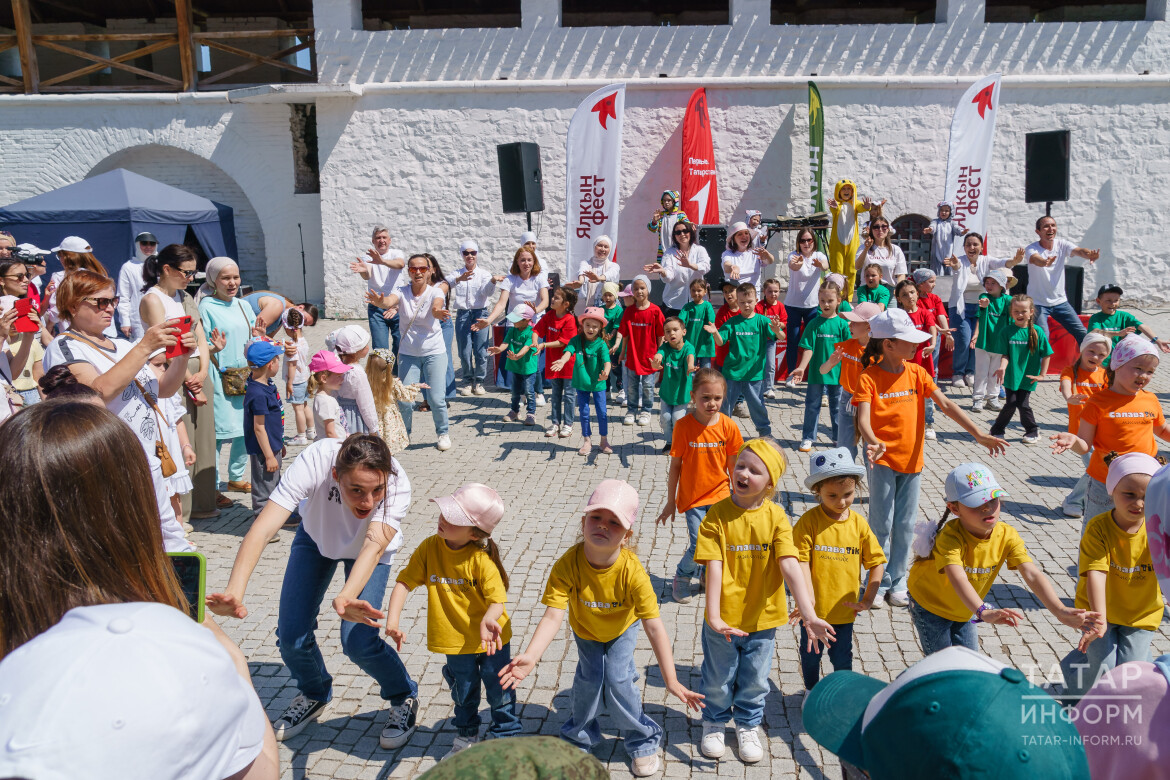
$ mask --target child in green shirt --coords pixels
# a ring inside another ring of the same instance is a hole
[[[589,402],[592,401],[597,414],[600,438],[600,453],[611,455],[613,451],[607,440],[608,424],[605,392],[607,379],[611,373],[612,364],[608,345],[602,334],[607,321],[605,310],[597,307],[588,307],[579,319],[580,332],[572,338],[564,350],[561,359],[552,364],[553,371],[561,370],[573,355],[577,356],[574,366],[572,383],[577,392],[577,411],[582,428],[583,442],[578,454],[587,455],[591,452],[591,428]]]
[[[994,377],[1002,356],[994,351],[995,333],[1010,300],[1008,290],[1016,281],[1004,268],[992,269],[982,280],[986,292],[979,296],[976,324],[969,347],[975,350],[975,371],[973,383],[972,411],[979,411],[985,408],[995,411],[1001,411],[1004,405],[999,399],[999,384]]]
[[[756,312],[757,295],[754,285],[749,282],[736,287],[736,300],[740,313],[730,318],[719,329],[712,324],[704,326],[707,332],[712,334],[715,346],[729,345],[722,369],[728,386],[722,409],[723,414],[730,416],[732,409],[741,398],[746,402],[750,416],[760,437],[771,436],[771,426],[762,397],[763,383],[768,343],[773,340],[784,340],[784,332],[777,317],[768,317]]]
[[[611,362],[620,360],[620,351],[622,343],[622,337],[619,330],[624,311],[624,306],[619,298],[621,288],[617,282],[608,281],[603,284],[602,301],[603,305],[602,312],[607,321],[603,330],[603,338],[607,343],[610,354]],[[606,388],[613,394],[612,401],[623,406],[626,402],[621,370],[610,372]]]
[[[715,322],[715,310],[707,298],[709,286],[706,280],[700,277],[692,280],[689,286],[691,299],[683,308],[678,316],[686,331],[685,340],[694,348],[697,367],[710,367],[715,353],[715,347],[711,334],[704,330],[704,325]]]
[[[670,453],[675,423],[687,414],[692,384],[692,374],[697,369],[694,347],[686,341],[684,327],[680,317],[671,317],[666,320],[664,326],[664,342],[652,358],[651,366],[654,370],[662,372],[659,392],[662,403],[660,419],[666,441],[662,452]]]
[[[863,269],[863,285],[855,290],[856,301],[859,303],[868,301],[879,304],[884,311],[889,305],[891,297],[890,290],[882,284],[882,267],[872,262]]]
[[[492,355],[498,355],[506,351],[505,369],[511,373],[511,411],[504,417],[504,421],[513,422],[519,420],[519,401],[522,394],[527,396],[527,413],[524,421],[524,425],[535,425],[535,394],[534,387],[539,355],[536,345],[536,334],[532,327],[535,311],[527,304],[520,304],[505,318],[513,325],[506,330],[503,344],[497,347],[491,347],[486,351]]]
[[[835,345],[850,338],[851,334],[848,321],[838,315],[838,311],[841,301],[841,287],[835,280],[826,280],[818,293],[818,316],[806,325],[799,344],[801,352],[800,362],[793,373],[797,382],[807,379],[801,442],[799,452],[810,452],[817,435],[822,396],[828,395],[831,430],[835,447],[838,437],[838,409],[840,397],[840,368],[839,364],[826,373],[816,371],[809,374],[807,370],[810,363],[819,367],[826,362],[835,350]]]
[[[1045,380],[1050,359],[1053,351],[1043,331],[1034,324],[1035,308],[1032,299],[1026,295],[1012,296],[1009,308],[1009,318],[1002,320],[995,333],[995,351],[1001,355],[1000,362],[995,374],[997,382],[1002,382],[1006,393],[1006,401],[991,428],[990,435],[1002,438],[1010,421],[1018,408],[1025,433],[1021,443],[1034,444],[1039,440],[1039,431],[1030,406],[1030,396],[1038,381]]]
[[[1150,327],[1144,324],[1133,315],[1119,308],[1123,291],[1121,287],[1113,283],[1100,286],[1096,301],[1101,311],[1090,316],[1087,330],[1099,332],[1111,339],[1111,346],[1116,346],[1120,340],[1130,333],[1140,332],[1152,341],[1163,352],[1170,352],[1170,342],[1157,338]],[[1109,367],[1108,357],[1103,366]]]

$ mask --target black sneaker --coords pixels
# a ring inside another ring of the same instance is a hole
[[[417,698],[412,697],[407,699],[401,704],[390,708],[387,722],[380,735],[379,743],[381,748],[389,750],[401,747],[409,740],[416,728],[416,720],[419,703]]]
[[[297,735],[311,722],[317,720],[327,703],[308,698],[302,694],[298,694],[281,716],[273,724],[276,741],[283,741]]]

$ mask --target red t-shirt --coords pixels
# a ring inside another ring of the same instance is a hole
[[[787,314],[784,305],[779,301],[775,304],[770,306],[766,304],[766,301],[759,301],[755,307],[755,312],[769,317],[777,317],[783,323],[787,324]]]
[[[936,318],[936,324],[940,324],[942,318],[949,317],[941,297],[933,293],[923,296],[920,294],[918,301],[919,308],[925,308],[933,313]]]
[[[625,308],[619,330],[626,343],[626,365],[638,375],[643,376],[655,373],[651,366],[651,360],[656,353],[664,333],[664,315],[657,305],[650,303],[646,309],[638,309],[636,304]]]
[[[910,319],[918,329],[924,332],[929,332],[931,327],[938,324],[934,313],[920,304],[915,312],[907,312]],[[910,361],[925,368],[931,377],[935,377],[935,370],[933,358],[933,351],[925,351],[926,346],[932,342],[924,341],[917,349],[914,358]]]
[[[575,359],[575,355],[571,355],[564,368],[559,371],[553,371],[551,365],[562,357],[564,347],[578,332],[576,319],[571,310],[559,319],[551,309],[546,311],[534,329],[537,335],[550,345],[544,349],[545,363],[545,377],[550,379],[559,378],[572,378]],[[558,346],[551,346],[555,341]]]
[[[730,309],[727,304],[723,304],[719,309],[716,314],[714,325],[718,328],[733,317],[739,314],[738,306],[735,310]],[[730,348],[730,342],[726,342],[721,346],[717,346],[713,362],[716,367],[721,369],[723,365]]]

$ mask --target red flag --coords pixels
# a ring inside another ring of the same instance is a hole
[[[720,224],[716,169],[714,156],[712,135],[705,88],[699,88],[694,91],[688,103],[684,120],[682,139],[681,193],[682,207],[693,224]]]

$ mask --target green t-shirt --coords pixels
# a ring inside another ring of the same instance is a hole
[[[852,337],[848,321],[839,316],[828,319],[819,314],[805,326],[799,345],[800,349],[811,350],[811,357],[806,374],[806,380],[809,384],[840,385],[840,364],[824,375],[818,369],[833,354],[836,344]]]
[[[687,367],[687,357],[695,354],[692,345],[684,341],[682,347],[676,350],[667,343],[663,343],[657,352],[662,358],[662,376],[659,392],[663,403],[674,406],[685,405],[689,402],[692,386],[692,375]]]
[[[587,341],[581,333],[572,338],[564,350],[564,354],[575,354],[572,384],[575,390],[593,392],[605,390],[606,382],[598,378],[607,363],[611,363],[608,345],[600,336],[592,341]]]
[[[852,311],[853,309],[852,305],[849,301],[843,300],[839,303],[838,310],[839,313]]]
[[[1136,331],[1142,325],[1141,321],[1128,312],[1118,309],[1111,315],[1106,315],[1102,312],[1098,312],[1089,317],[1088,326],[1089,331],[1097,330],[1118,331],[1132,327]],[[1115,346],[1124,336],[1117,335],[1111,335],[1111,346]],[[1109,367],[1109,355],[1103,362],[1104,367]]]
[[[696,358],[709,358],[715,356],[715,348],[712,334],[705,331],[703,326],[708,323],[714,323],[715,312],[713,307],[709,301],[705,300],[697,305],[692,301],[688,302],[682,309],[678,316],[682,322],[686,331],[686,341],[693,347]]]
[[[857,303],[866,302],[873,302],[888,307],[890,302],[891,295],[889,289],[879,283],[874,289],[867,286],[860,286],[855,289],[855,298]]]
[[[1032,328],[1038,337],[1038,346],[1034,353],[1028,349],[1029,329],[1017,327],[1013,321],[1005,318],[1001,322],[996,332],[992,352],[1007,356],[1008,362],[1004,379],[1004,388],[1015,391],[1021,390],[1030,391],[1036,389],[1037,381],[1026,379],[1029,375],[1034,376],[1039,374],[1041,359],[1054,353],[1043,331],[1033,324]]]
[[[607,320],[605,328],[606,336],[608,337],[616,333],[619,329],[624,312],[624,308],[619,302],[611,308],[602,308]]]
[[[523,328],[513,327],[506,329],[504,343],[506,347],[505,354],[509,351],[518,352],[526,346],[531,346],[533,339],[534,332],[531,326]],[[535,349],[530,349],[518,360],[506,359],[505,366],[507,371],[521,375],[533,374],[537,369],[539,356]]]
[[[996,352],[993,348],[995,333],[1002,318],[1010,302],[1011,296],[1003,293],[995,297],[983,292],[979,297],[980,300],[986,299],[990,302],[986,308],[980,307],[977,316],[979,332],[975,348],[990,352]]]
[[[727,380],[755,382],[763,379],[768,341],[775,340],[768,317],[756,313],[749,319],[745,319],[741,313],[733,317],[724,323],[718,332],[729,349],[721,369]]]

